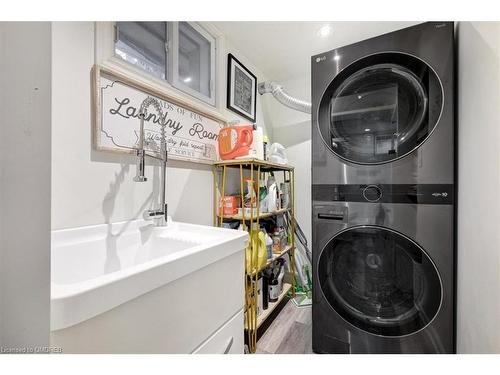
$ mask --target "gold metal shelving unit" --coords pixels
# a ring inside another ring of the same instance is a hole
[[[264,267],[260,267],[256,264],[245,265],[245,331],[247,336],[249,351],[255,354],[257,343],[257,330],[271,314],[276,307],[283,301],[287,294],[294,296],[295,292],[295,263],[294,259],[295,245],[294,211],[295,201],[294,167],[272,163],[256,159],[222,161],[214,164],[214,226],[222,226],[225,219],[238,220],[242,222],[244,228],[249,230],[255,222],[259,226],[259,220],[282,214],[288,214],[289,218],[287,232],[291,241],[285,249],[279,254],[274,254],[273,258],[268,260]],[[260,213],[260,204],[257,204],[256,212],[250,209],[250,215],[246,217],[243,209],[242,215],[220,215],[221,209],[220,197],[224,197],[226,192],[228,172],[229,168],[239,170],[240,189],[240,200],[244,202],[244,179],[245,173],[259,187],[261,178],[264,173],[283,173],[284,180],[290,182],[290,200],[288,208],[270,213]],[[276,302],[270,302],[267,309],[257,316],[258,281],[260,273],[274,261],[288,253],[290,260],[290,272],[287,276],[288,282],[284,282],[283,291]],[[252,255],[258,249],[250,248]],[[249,256],[251,262],[258,257]]]

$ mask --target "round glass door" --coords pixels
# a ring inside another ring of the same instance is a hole
[[[345,320],[358,328],[370,333],[383,336],[403,336],[417,332],[430,323],[439,310],[442,294],[441,282],[436,267],[424,251],[414,242],[399,233],[379,227],[371,226],[361,226],[345,230],[333,238],[321,252],[318,267],[318,274],[322,292],[331,307]]]
[[[327,146],[342,159],[359,164],[379,164],[389,162],[407,155],[423,143],[437,124],[443,105],[443,97],[441,85],[435,72],[424,62],[412,56],[395,53],[386,53],[371,56],[353,63],[336,76],[327,89],[320,103],[319,116],[320,132]]]

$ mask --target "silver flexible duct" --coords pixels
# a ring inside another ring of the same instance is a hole
[[[305,113],[311,113],[311,103],[295,98],[291,96],[284,91],[283,87],[275,82],[271,81],[266,81],[258,84],[258,90],[260,95],[271,93],[279,102],[288,107]]]

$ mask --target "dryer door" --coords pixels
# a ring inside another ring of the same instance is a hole
[[[321,100],[318,114],[320,133],[327,147],[340,158],[356,164],[378,164],[390,162],[409,154],[423,143],[429,136],[438,122],[443,106],[443,91],[438,76],[425,62],[412,56],[400,53],[381,53],[358,60],[345,68],[331,82]]]
[[[440,307],[442,295],[442,286],[438,271],[429,257],[416,243],[399,233],[385,228],[374,226],[357,226],[344,230],[329,241],[322,251],[318,265],[318,275],[322,293],[332,308],[345,320],[361,330],[377,335],[394,337],[412,334],[426,327],[436,315]]]

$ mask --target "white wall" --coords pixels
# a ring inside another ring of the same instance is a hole
[[[272,117],[273,131],[273,141],[283,144],[286,148],[287,156],[291,165],[295,166],[295,190],[296,218],[300,226],[306,235],[310,249],[312,249],[311,230],[311,115],[287,108],[278,102],[268,93],[265,98],[270,119]],[[303,100],[311,101],[310,86],[310,75],[280,83],[290,95]]]
[[[500,206],[499,202],[500,180],[500,23],[476,22],[458,22],[458,74],[459,162],[458,223],[458,296],[457,322],[458,332],[458,352],[463,353],[500,353]]]
[[[0,23],[0,103],[1,107],[0,134],[1,150],[0,173],[0,344],[5,348],[23,348],[49,345],[50,277],[50,145],[51,123],[50,103],[51,31],[50,23]]]
[[[150,179],[142,184],[132,182],[135,171],[135,157],[127,155],[117,155],[93,150],[91,139],[91,69],[95,61],[94,22],[75,22],[61,23],[57,22],[52,25],[53,60],[52,79],[53,94],[52,111],[53,115],[52,134],[53,151],[52,164],[52,229],[56,229],[128,220],[141,216],[143,210],[158,205],[159,168],[152,166],[151,161],[147,160],[146,175]],[[210,225],[213,220],[213,180],[211,166],[175,161],[171,161],[168,168],[167,197],[169,212],[175,220]],[[218,87],[225,90],[226,82],[225,66],[228,52],[232,53],[258,76],[258,80],[264,80],[262,73],[251,64],[230,43],[225,45]],[[237,115],[224,109],[225,99],[219,112],[229,120],[234,119]],[[257,107],[257,123],[265,126],[259,97]],[[225,92],[219,92],[219,98],[225,98]]]

